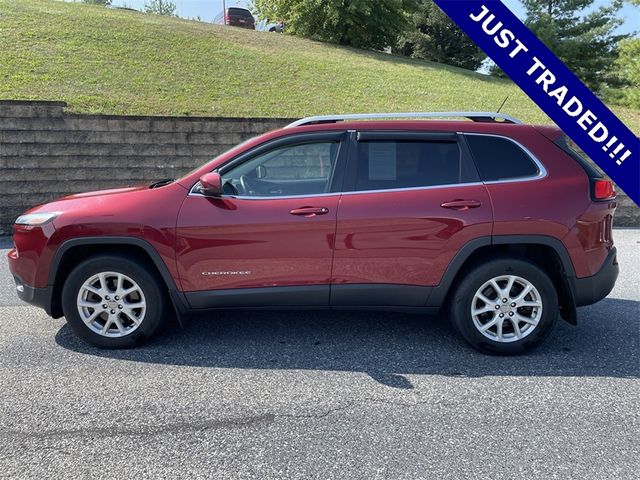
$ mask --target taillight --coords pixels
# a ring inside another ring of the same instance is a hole
[[[594,198],[597,200],[602,200],[614,198],[616,194],[615,189],[613,184],[610,180],[598,179],[594,181]]]

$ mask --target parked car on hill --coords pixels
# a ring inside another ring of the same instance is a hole
[[[256,30],[269,32],[276,33],[280,33],[284,32],[284,22],[280,21],[280,22],[271,23],[265,20],[260,20],[256,26]]]
[[[14,222],[14,248],[7,254],[19,297],[46,310],[54,319],[64,315],[72,329],[87,342],[102,347],[130,347],[148,339],[173,311],[182,320],[191,312],[230,308],[312,308],[397,310],[423,313],[444,311],[465,341],[483,352],[504,354],[522,353],[536,346],[550,333],[558,315],[574,325],[577,321],[576,307],[597,302],[611,292],[619,272],[611,225],[616,205],[614,186],[587,162],[557,127],[525,125],[510,116],[492,112],[374,114],[309,117],[241,144],[175,181],[73,195],[31,209]],[[406,120],[459,116],[472,120]]]
[[[214,19],[214,23],[250,29],[256,29],[255,20],[250,10],[242,7],[228,7],[225,12],[221,13]]]

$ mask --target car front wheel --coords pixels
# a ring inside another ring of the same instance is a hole
[[[107,348],[124,348],[138,345],[153,335],[160,325],[166,308],[166,302],[160,285],[145,265],[129,257],[117,255],[104,255],[92,257],[78,265],[69,275],[64,285],[62,295],[63,310],[67,321],[76,334],[92,345]]]
[[[500,258],[480,265],[467,273],[459,283],[452,298],[451,309],[451,318],[454,326],[464,339],[475,348],[486,353],[503,354],[516,354],[523,353],[539,344],[550,332],[558,315],[558,300],[554,285],[546,273],[534,265],[523,260],[512,258]]]

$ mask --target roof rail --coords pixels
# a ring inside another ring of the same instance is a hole
[[[403,113],[377,113],[355,114],[333,115],[324,115],[307,117],[296,121],[286,126],[285,128],[291,128],[305,125],[325,123],[334,123],[339,121],[352,120],[383,119],[404,119],[415,118],[419,119],[428,118],[446,118],[459,117],[466,118],[475,122],[494,122],[499,119],[506,123],[519,124],[523,123],[521,120],[505,114],[494,112],[407,112]]]

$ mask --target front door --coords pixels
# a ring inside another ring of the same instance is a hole
[[[453,133],[378,132],[360,132],[353,138],[344,191],[339,207],[333,270],[331,305],[425,306],[431,287],[438,285],[448,264],[465,243],[479,237],[490,238],[492,226],[492,207],[486,188],[480,181],[463,139]]]
[[[197,193],[195,187],[185,201],[179,215],[177,229],[177,261],[183,289],[193,308],[238,306],[307,305],[328,305],[329,289],[339,194],[334,188],[338,166],[345,155],[340,149],[342,133],[296,136],[277,143],[276,147],[258,148],[255,154],[243,155],[242,161],[233,161],[219,169],[226,194],[219,198],[210,198]]]

